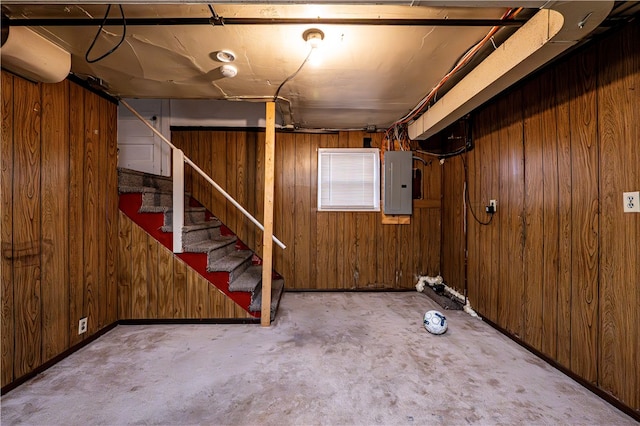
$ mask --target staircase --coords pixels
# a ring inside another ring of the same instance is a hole
[[[223,224],[195,199],[185,193],[185,205],[183,235],[183,253],[175,254],[209,282],[247,311],[251,316],[259,318],[261,310],[262,261]],[[172,250],[173,241],[172,178],[120,168],[118,172],[119,198],[120,210],[168,249]],[[272,276],[272,287],[271,322],[275,317],[280,299],[284,291],[284,280],[275,271]]]

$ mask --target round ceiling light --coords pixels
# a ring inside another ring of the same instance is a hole
[[[217,51],[215,55],[217,60],[221,62],[228,63],[233,62],[235,59],[235,55],[233,52],[226,50],[220,50],[222,51]]]
[[[305,41],[313,48],[317,48],[321,43],[324,38],[324,33],[320,29],[312,28],[305,31],[302,36]]]

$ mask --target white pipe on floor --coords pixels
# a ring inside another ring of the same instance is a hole
[[[464,302],[466,298],[466,302],[463,307],[463,310],[468,314],[473,317],[478,317],[477,313],[473,310],[470,304],[469,299],[464,296],[458,292],[454,289],[443,283],[443,278],[439,275],[435,277],[427,276],[418,276],[418,280],[415,286],[418,292],[423,292],[426,286],[432,287],[436,284],[443,284],[444,288],[444,291],[448,293],[463,302]]]

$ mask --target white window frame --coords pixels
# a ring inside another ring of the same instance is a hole
[[[318,148],[318,157],[317,211],[339,211],[380,212],[380,154],[378,148]]]

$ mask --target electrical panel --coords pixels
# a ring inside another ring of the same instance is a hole
[[[384,213],[388,215],[411,215],[413,210],[412,203],[413,199],[412,194],[412,169],[413,155],[411,151],[388,151],[384,153]]]

